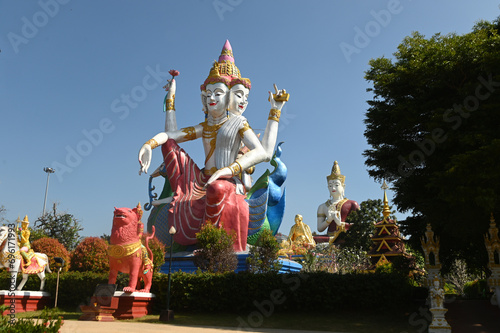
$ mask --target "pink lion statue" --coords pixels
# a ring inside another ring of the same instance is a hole
[[[115,284],[118,272],[129,274],[129,285],[122,290],[125,292],[149,292],[152,284],[153,266],[153,255],[148,244],[149,240],[153,238],[155,232],[154,227],[151,235],[146,238],[144,246],[141,241],[143,230],[143,223],[141,222],[142,212],[140,202],[136,208],[115,208],[114,212],[113,223],[108,251],[110,271],[108,284]],[[141,280],[144,280],[144,289],[138,289]]]

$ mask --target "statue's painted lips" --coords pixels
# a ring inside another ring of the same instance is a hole
[[[125,215],[119,214],[118,214],[113,217],[117,218],[125,218]]]

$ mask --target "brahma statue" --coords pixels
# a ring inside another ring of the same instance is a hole
[[[248,94],[251,88],[250,80],[242,77],[235,64],[231,45],[226,41],[219,58],[213,65],[207,78],[201,86],[201,95],[205,120],[199,124],[178,130],[175,121],[175,79],[170,80],[167,89],[169,93],[166,98],[165,108],[167,113],[165,131],[156,135],[142,146],[139,153],[140,170],[139,174],[147,172],[150,165],[153,149],[160,146],[164,160],[163,173],[168,181],[173,195],[168,200],[168,228],[174,226],[177,231],[173,240],[184,247],[197,243],[196,234],[204,223],[211,223],[224,228],[235,235],[234,251],[242,251],[246,249],[250,218],[247,194],[251,184],[247,177],[255,165],[272,159],[277,137],[280,113],[289,96],[285,90],[279,90],[275,85],[275,94],[270,93],[269,99],[271,106],[266,129],[261,141],[242,114],[246,110]],[[178,144],[201,138],[205,155],[204,167],[200,168],[193,160]]]

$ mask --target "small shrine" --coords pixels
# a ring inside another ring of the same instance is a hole
[[[426,229],[425,235],[421,239],[422,248],[424,252],[425,262],[425,268],[427,272],[426,286],[431,287],[435,279],[441,280],[440,273],[441,268],[441,264],[439,260],[439,254],[440,244],[439,237],[435,236],[430,224],[427,224]]]
[[[389,218],[390,210],[386,193],[387,185],[384,180],[382,188],[384,190],[383,209],[383,220],[376,223],[375,226],[375,230],[372,239],[373,244],[369,254],[372,264],[369,270],[373,270],[377,267],[392,262],[395,257],[402,256],[404,255],[405,249],[402,236],[401,237],[397,223],[393,220]]]
[[[440,244],[439,237],[435,236],[430,224],[427,223],[425,235],[421,238],[421,242],[424,253],[425,261],[425,269],[427,273],[426,285],[429,289],[429,295],[428,299],[430,306],[430,311],[432,315],[432,321],[429,326],[428,333],[451,333],[451,328],[446,319],[445,315],[448,310],[444,306],[445,295],[443,287],[444,282],[440,274],[441,266],[439,259],[439,254]]]

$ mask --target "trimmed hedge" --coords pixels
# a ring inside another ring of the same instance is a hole
[[[171,298],[171,308],[177,310],[208,312],[244,312],[253,311],[261,305],[273,303],[274,311],[295,311],[318,312],[372,310],[396,310],[412,301],[412,287],[408,284],[406,279],[396,274],[354,274],[340,275],[321,272],[309,273],[281,274],[269,273],[265,274],[237,273],[215,274],[193,274],[178,272],[172,275]],[[77,310],[81,304],[87,304],[97,284],[107,283],[107,274],[69,272],[60,274],[58,306]],[[151,292],[156,295],[155,309],[165,309],[168,280],[168,274],[154,274],[153,283]],[[57,273],[47,275],[46,290],[55,298],[55,292]],[[38,290],[39,284],[38,278],[30,277],[24,290]],[[3,271],[0,275],[0,289],[8,289],[8,273]],[[118,290],[126,284],[127,275],[121,275]]]

